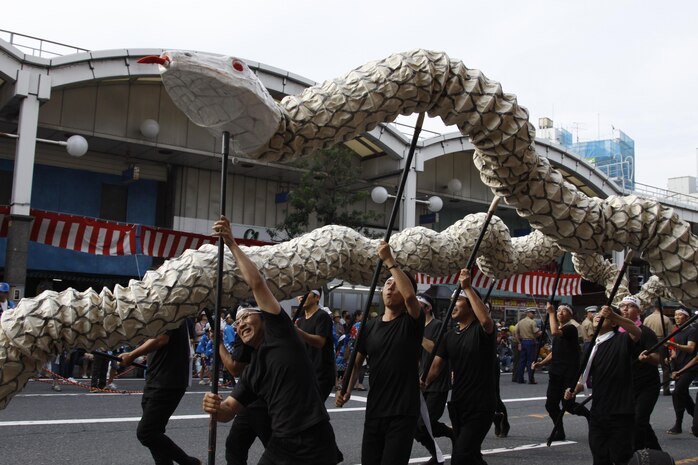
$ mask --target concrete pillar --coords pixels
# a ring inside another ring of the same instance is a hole
[[[47,99],[50,95],[50,80],[37,74],[29,72],[20,72],[15,87],[15,96],[21,99],[18,123],[18,135],[15,154],[12,191],[10,209],[10,217],[6,252],[5,279],[11,286],[10,299],[23,298],[26,284],[28,247],[32,220],[30,215],[32,187],[40,102]]]

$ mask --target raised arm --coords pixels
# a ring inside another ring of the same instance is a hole
[[[562,331],[556,316],[556,312],[554,306],[549,301],[546,305],[546,310],[549,315],[549,320],[551,331],[551,336],[562,336]]]
[[[234,239],[229,220],[222,215],[219,220],[214,224],[212,236],[223,238],[225,243],[232,253],[237,263],[243,278],[252,291],[255,299],[260,309],[268,313],[279,314],[281,311],[281,306],[268,287],[258,268],[252,261],[240,248]]]
[[[465,293],[476,317],[482,327],[487,334],[492,334],[494,327],[494,323],[487,307],[482,301],[479,296],[472,287],[470,272],[465,268],[461,270],[459,280],[461,287]]]
[[[621,327],[627,332],[629,336],[634,342],[638,342],[640,339],[642,334],[640,328],[638,328],[634,322],[613,312],[609,306],[603,306],[600,312],[601,316],[609,320],[613,323]]]
[[[381,241],[378,250],[378,254],[386,268],[390,271],[391,275],[395,281],[398,290],[403,297],[407,311],[412,318],[417,319],[421,313],[421,308],[417,299],[414,288],[409,278],[400,268],[397,264],[392,254],[391,248],[385,241]]]

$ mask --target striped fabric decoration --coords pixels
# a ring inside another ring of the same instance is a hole
[[[156,228],[145,226],[141,226],[141,244],[143,254],[148,256],[168,258],[179,256],[187,249],[197,249],[205,244],[213,244],[217,243],[217,238],[209,236],[160,228]]]
[[[552,294],[556,273],[542,272],[537,271],[519,274],[496,282],[494,289],[529,295],[540,295],[544,296]],[[581,276],[576,274],[562,274],[555,294],[559,296],[581,295]],[[421,273],[416,276],[417,284],[458,284],[459,273],[444,277],[432,277]],[[477,288],[489,288],[492,280],[476,268],[472,278],[473,286]]]
[[[34,218],[30,235],[30,241],[61,248],[97,255],[116,256],[131,255],[136,253],[136,224],[117,223],[91,218],[75,216],[32,209],[30,213]]]

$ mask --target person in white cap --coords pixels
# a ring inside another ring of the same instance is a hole
[[[298,310],[300,314],[296,322],[296,328],[303,341],[314,368],[321,395],[324,400],[328,398],[335,385],[336,378],[333,335],[332,334],[333,323],[330,315],[323,311],[319,304],[322,293],[321,289],[314,289],[308,292],[303,308]],[[303,296],[298,296],[298,302],[302,301]]]
[[[670,318],[663,314],[663,309],[659,300],[655,303],[653,313],[644,319],[643,324],[654,332],[659,339],[662,339],[673,331],[674,326]],[[671,390],[669,385],[671,372],[669,361],[669,354],[666,347],[663,347],[658,350],[660,357],[660,363],[662,370],[662,380],[661,378],[663,396],[671,396]]]
[[[254,354],[230,395],[224,401],[218,394],[208,393],[204,396],[203,410],[208,413],[215,413],[219,422],[230,422],[239,411],[259,398],[267,402],[272,434],[258,463],[264,465],[311,463],[321,465],[333,465],[337,463],[334,432],[329,421],[329,417],[319,393],[312,365],[293,323],[273,294],[254,262],[239,247],[232,234],[229,219],[222,217],[213,226],[213,237],[222,237],[234,257],[243,279],[251,289],[258,307],[242,309],[236,313],[235,325],[238,335],[244,344],[254,349]]]
[[[452,320],[456,323],[456,327],[448,332],[440,345],[433,363],[425,382],[426,387],[436,379],[448,362],[453,371],[453,386],[449,409],[449,413],[456,437],[453,445],[451,465],[485,465],[481,450],[482,443],[493,421],[496,406],[494,364],[492,360],[496,344],[495,326],[488,309],[472,286],[469,270],[463,269],[460,273],[460,282],[462,289],[452,313]]]
[[[439,437],[448,437],[453,439],[453,429],[439,421],[445,409],[450,389],[450,370],[443,370],[440,376],[423,391],[423,395],[429,416],[431,429],[434,438]],[[425,315],[425,324],[420,363],[420,376],[428,362],[429,356],[433,351],[435,342],[443,323],[433,316],[433,301],[431,297],[425,294],[418,294],[417,298]],[[438,463],[434,442],[426,427],[425,423],[420,415],[415,440],[424,446],[431,453],[431,459],[425,463],[431,465]]]
[[[689,393],[689,386],[698,373],[698,365],[683,369],[696,355],[698,340],[698,329],[694,326],[689,326],[679,333],[675,334],[672,339],[665,344],[673,350],[672,361],[672,378],[676,379],[672,398],[675,415],[675,425],[666,432],[670,434],[682,434],[682,424],[684,412],[694,415],[695,404]],[[690,316],[687,310],[679,307],[674,314],[677,327],[686,322]]]
[[[686,371],[694,369],[698,366],[698,354],[693,359],[688,362],[683,368],[671,374],[674,379],[678,379]],[[691,431],[694,436],[698,437],[698,417],[694,409],[693,421]],[[698,404],[698,392],[696,395],[696,400],[694,404],[694,408],[695,410],[695,405]]]
[[[578,329],[579,335],[582,339],[583,343],[582,349],[582,353],[586,353],[589,348],[590,347],[594,332],[593,321],[594,315],[599,308],[596,306],[589,306],[585,308],[586,316],[584,320],[580,325]]]
[[[660,381],[657,367],[660,361],[660,356],[656,351],[649,356],[644,352],[658,343],[657,335],[650,329],[641,323],[640,317],[641,311],[639,299],[633,296],[627,296],[622,299],[619,307],[624,317],[634,322],[641,330],[641,337],[634,347],[634,358],[632,368],[633,391],[635,400],[635,419],[634,438],[635,450],[648,449],[661,450],[657,437],[650,423],[650,418],[659,396],[660,388]]]
[[[594,318],[594,325],[598,326],[600,319],[604,320],[582,375],[574,389],[566,389],[565,399],[570,400],[579,392],[583,390],[588,378],[593,376],[593,399],[590,415],[588,440],[594,464],[623,464],[629,461],[634,451],[632,434],[628,434],[634,428],[634,402],[632,384],[632,367],[634,344],[641,338],[641,330],[630,320],[622,316],[609,306],[603,306]],[[620,326],[625,332],[617,331]]]
[[[548,302],[546,309],[549,317],[552,339],[552,350],[542,361],[533,363],[532,369],[550,365],[545,407],[553,422],[557,421],[562,409],[570,413],[584,416],[588,418],[590,412],[584,407],[578,406],[570,400],[563,400],[565,389],[574,388],[576,383],[579,369],[580,353],[577,328],[571,322],[573,315],[572,309],[567,305],[563,304],[558,307],[557,312],[552,304]],[[564,441],[566,437],[564,427],[561,420],[555,431],[555,435],[549,440],[554,441]]]

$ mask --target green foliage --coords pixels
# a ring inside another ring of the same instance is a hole
[[[365,226],[379,217],[376,213],[352,209],[351,206],[366,199],[369,195],[361,182],[359,175],[360,169],[358,160],[355,154],[347,148],[340,146],[318,152],[298,162],[296,166],[306,169],[298,185],[293,187],[289,195],[289,210],[283,222],[276,225],[273,230],[267,230],[273,239],[281,238],[286,239],[295,237],[307,232],[311,216],[315,214],[319,225],[335,224],[351,227],[365,234]]]

